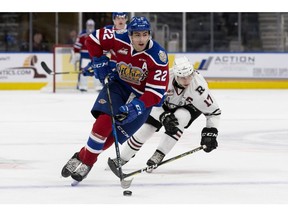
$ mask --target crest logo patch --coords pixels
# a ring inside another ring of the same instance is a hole
[[[160,50],[158,54],[160,60],[165,63],[167,62],[167,56],[165,52],[161,50]]]

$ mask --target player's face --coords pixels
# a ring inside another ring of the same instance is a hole
[[[88,25],[86,26],[86,30],[88,33],[92,33],[93,32],[95,28],[94,29],[94,25]]]
[[[115,29],[119,30],[124,29],[127,21],[127,18],[124,16],[116,16],[113,22],[114,22]]]
[[[185,88],[187,88],[190,84],[192,80],[192,73],[191,75],[183,77],[179,77],[178,75],[176,80],[178,84]]]
[[[138,31],[140,32],[135,31],[135,33],[134,31],[131,37],[132,44],[134,49],[139,52],[139,51],[143,51],[145,48],[150,38],[150,35],[148,31]]]

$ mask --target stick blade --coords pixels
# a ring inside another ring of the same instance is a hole
[[[125,189],[129,188],[131,185],[133,178],[130,180],[125,180],[126,175],[123,172],[123,179],[121,179],[120,173],[118,168],[111,158],[109,156],[108,161],[108,163],[109,167],[114,174],[119,178],[120,178],[120,183],[122,188]]]
[[[109,162],[107,162],[110,169],[116,176],[120,178],[120,174],[118,168],[111,158],[109,156],[108,161]]]
[[[128,189],[131,185],[133,178],[131,180],[127,180],[123,179],[120,181],[122,189],[123,188],[124,189]]]
[[[52,71],[43,60],[41,63],[42,68],[46,71],[44,72],[48,72],[46,73],[50,74],[52,73]]]

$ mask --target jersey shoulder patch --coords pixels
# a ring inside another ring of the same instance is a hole
[[[153,46],[145,52],[148,54],[153,58],[156,63],[163,65],[167,65],[168,63],[168,56],[166,50],[159,45],[156,41],[153,41]]]

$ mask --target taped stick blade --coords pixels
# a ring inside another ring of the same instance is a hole
[[[42,68],[46,71],[44,72],[48,72],[46,73],[50,74],[52,73],[52,71],[43,60],[41,63]]]
[[[130,187],[132,182],[133,178],[131,180],[127,180],[123,179],[119,182],[121,182],[121,187],[124,189],[126,189]]]
[[[110,169],[116,176],[120,178],[120,176],[118,168],[110,157],[108,159],[108,165]]]

